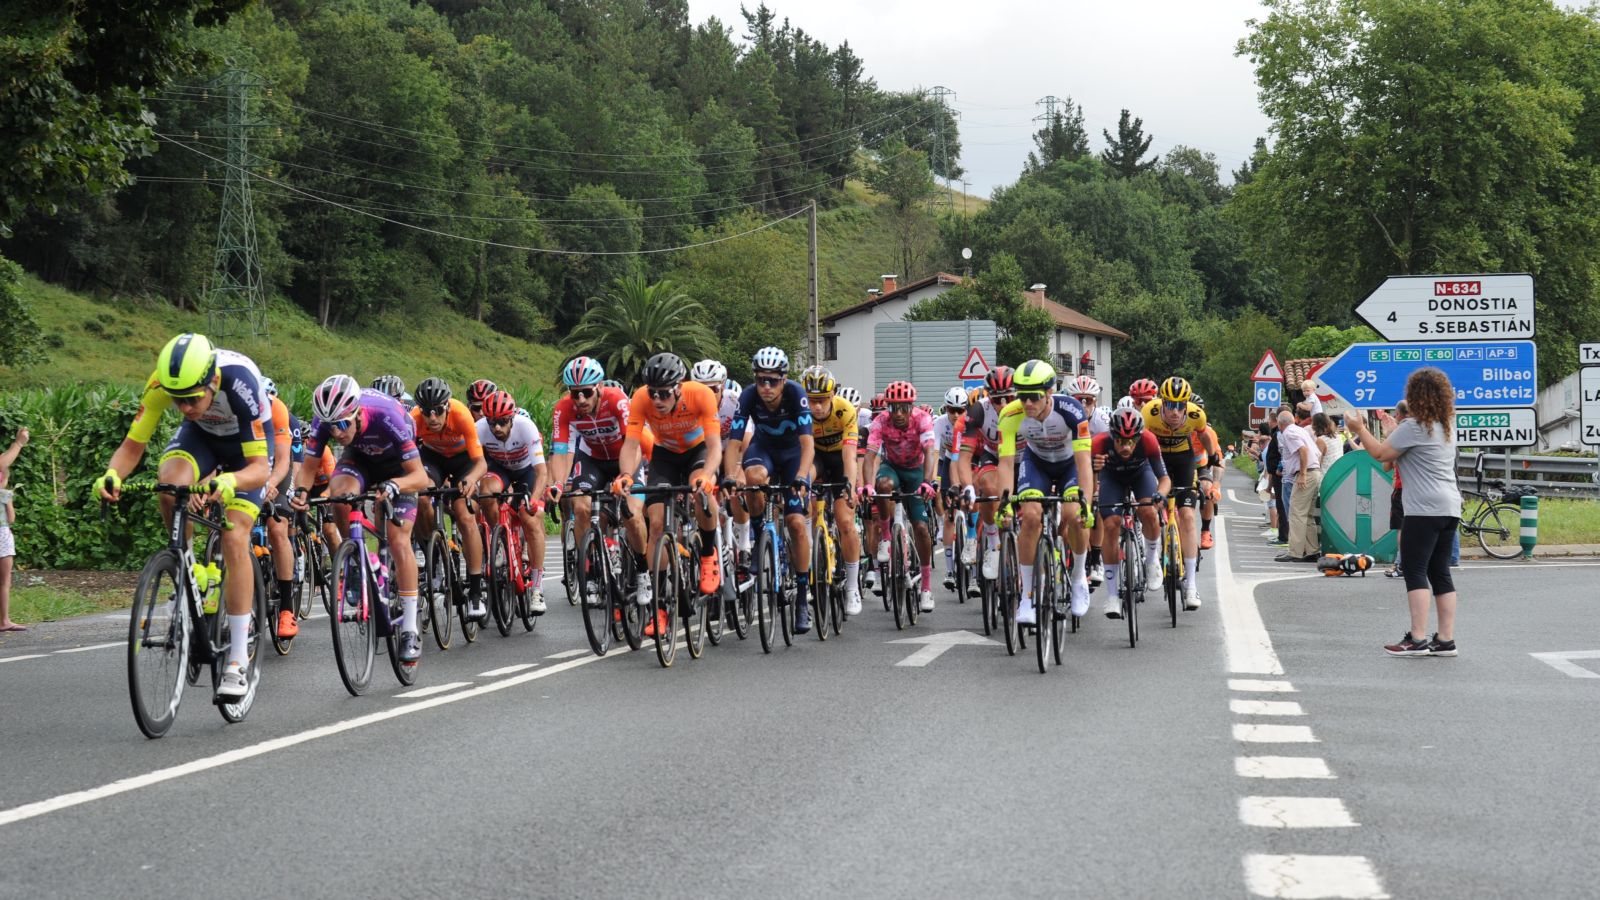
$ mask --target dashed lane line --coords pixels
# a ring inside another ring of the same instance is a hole
[[[1330,780],[1335,778],[1324,759],[1316,757],[1250,756],[1235,758],[1236,774],[1240,777],[1280,780],[1291,779],[1307,779]]]
[[[1341,799],[1329,797],[1247,796],[1239,799],[1239,817],[1242,824],[1253,827],[1289,829],[1356,827],[1356,823]]]
[[[1304,712],[1299,703],[1290,701],[1270,701],[1246,699],[1230,699],[1230,711],[1235,714],[1242,715],[1277,716],[1303,716]]]
[[[421,698],[441,694],[461,688],[470,686],[472,682],[452,682],[429,686],[395,694],[391,697],[404,699]]]
[[[1244,743],[1321,743],[1314,735],[1310,726],[1298,725],[1258,724],[1250,723],[1234,723],[1233,728],[1233,736],[1235,740]]]
[[[532,668],[536,667],[539,663],[525,663],[523,664],[511,665],[479,673],[478,677],[500,677],[517,673]]]
[[[1304,900],[1315,898],[1344,898],[1348,900],[1389,900],[1390,896],[1383,888],[1370,861],[1360,856],[1249,854],[1244,859],[1245,876],[1248,889],[1258,896]]]
[[[1293,693],[1297,691],[1290,682],[1273,680],[1237,679],[1229,679],[1228,688],[1233,691],[1250,692],[1281,693]]]

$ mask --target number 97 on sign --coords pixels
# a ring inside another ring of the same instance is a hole
[[[1280,382],[1273,382],[1259,381],[1255,382],[1254,405],[1263,408],[1271,408],[1281,405],[1281,398],[1282,386]]]

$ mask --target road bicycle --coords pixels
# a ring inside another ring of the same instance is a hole
[[[644,498],[663,497],[667,499],[661,533],[652,544],[649,556],[652,587],[651,622],[655,649],[662,668],[670,667],[675,660],[677,622],[682,619],[685,643],[692,658],[699,659],[703,653],[709,625],[708,598],[698,589],[701,540],[695,521],[688,508],[689,495],[697,490],[690,485],[657,485],[637,488],[633,493]],[[709,499],[701,492],[697,498],[703,512],[709,511]]]
[[[172,496],[175,503],[166,547],[151,555],[139,576],[130,617],[127,664],[129,692],[138,728],[150,739],[160,738],[170,729],[178,710],[185,684],[196,684],[202,667],[210,665],[213,690],[219,685],[229,654],[230,642],[224,605],[218,602],[223,593],[219,554],[209,558],[206,566],[197,566],[190,538],[191,526],[197,525],[216,535],[229,526],[218,504],[212,503],[203,515],[189,511],[190,495],[210,492],[208,488],[158,483],[147,490]],[[266,594],[258,566],[251,565],[254,598],[249,629],[245,696],[235,701],[214,701],[222,717],[231,724],[244,720],[254,703],[260,682],[260,639],[266,628]],[[205,573],[206,583],[197,583],[197,573]]]
[[[1036,548],[1034,574],[1034,602],[1036,622],[1032,629],[1036,636],[1035,646],[1039,672],[1046,673],[1052,658],[1056,666],[1061,666],[1066,627],[1070,621],[1073,632],[1077,630],[1078,620],[1070,612],[1070,592],[1064,589],[1069,583],[1066,556],[1060,548],[1060,505],[1066,501],[1060,496],[1030,497],[1020,502],[1037,502],[1041,504],[1041,528]],[[1019,645],[1025,640],[1020,632],[1027,630],[1027,625],[1017,625]]]
[[[370,685],[378,638],[384,638],[394,673],[403,686],[414,684],[418,663],[405,664],[400,658],[399,636],[402,611],[395,584],[392,559],[385,528],[370,525],[361,511],[362,505],[375,500],[380,523],[390,519],[390,504],[372,491],[311,499],[311,505],[349,504],[352,508],[349,520],[349,537],[340,543],[333,556],[333,613],[329,615],[337,666],[343,685],[352,696],[360,696]],[[376,549],[368,549],[366,531],[371,530]],[[419,602],[419,635],[421,606]]]
[[[563,565],[561,581],[570,606],[576,606],[579,598],[576,573],[578,557],[577,537],[575,521],[568,502],[563,498],[558,510],[560,525],[560,539],[562,551]]]
[[[775,644],[774,633],[780,630],[785,646],[793,646],[793,627],[790,612],[796,592],[796,584],[788,556],[784,532],[786,527],[781,514],[774,515],[773,508],[781,505],[783,497],[796,490],[792,485],[744,485],[734,489],[741,494],[761,493],[767,496],[759,516],[752,516],[752,526],[756,534],[751,570],[753,576],[752,601],[763,653],[770,653]]]
[[[834,635],[841,635],[844,622],[845,577],[836,522],[833,514],[834,502],[847,496],[851,486],[846,482],[813,484],[812,523],[812,555],[810,597],[814,610],[814,629],[820,641],[827,641],[830,624]]]
[[[1458,527],[1463,539],[1475,539],[1483,550],[1492,558],[1506,560],[1517,558],[1523,553],[1520,541],[1520,526],[1521,518],[1520,497],[1532,493],[1531,489],[1517,489],[1508,491],[1504,480],[1494,480],[1487,483],[1487,491],[1480,475],[1477,489],[1460,488],[1463,503],[1462,514]]]
[[[964,604],[970,593],[975,586],[973,567],[963,562],[968,544],[977,540],[977,534],[970,533],[977,514],[963,509],[960,488],[944,490],[944,503],[953,513],[944,519],[944,527],[951,529],[950,540],[954,565],[955,595],[958,602]]]
[[[453,516],[448,509],[461,495],[459,488],[452,486],[419,491],[419,499],[426,498],[433,500],[437,513],[433,518],[433,526],[418,556],[420,598],[425,597],[436,646],[441,650],[449,650],[453,640],[453,616],[459,616],[463,634],[469,644],[476,640],[479,622],[468,615],[465,595],[468,578],[464,556]],[[469,497],[466,502],[470,509],[474,505]]]
[[[894,514],[889,524],[889,561],[881,565],[882,573],[880,579],[885,585],[885,601],[893,612],[897,630],[916,624],[920,609],[921,561],[914,538],[913,529],[905,512],[905,501],[922,498],[919,492],[875,492],[869,496],[872,501],[891,501],[896,503]],[[879,510],[874,502],[873,515],[877,517]],[[880,533],[885,526],[880,522]]]
[[[315,520],[305,511],[292,512],[291,527],[296,559],[295,574],[297,615],[302,619],[309,618],[313,600],[320,598],[326,612],[331,613],[331,555],[324,535],[320,516]]]
[[[1172,627],[1177,628],[1180,596],[1184,572],[1176,496],[1169,496],[1159,510],[1161,515],[1160,532],[1160,551],[1163,575],[1163,590],[1169,609]]]
[[[979,527],[975,536],[968,538],[977,542],[975,562],[968,570],[971,588],[975,590],[980,600],[980,611],[984,634],[989,635],[1001,626],[1001,602],[1002,593],[999,589],[1000,579],[988,579],[983,575],[982,561],[991,541],[984,533],[986,529]],[[973,504],[999,502],[1003,499],[999,496],[980,496],[973,500]],[[993,541],[1001,542],[998,531]]]
[[[1150,501],[1128,500],[1103,508],[1103,514],[1119,517],[1120,527],[1117,539],[1121,557],[1118,590],[1122,615],[1127,625],[1130,647],[1136,647],[1139,639],[1138,616],[1138,605],[1144,602],[1145,584],[1145,547],[1142,530],[1137,517],[1137,509],[1160,505]]]
[[[589,526],[578,542],[577,584],[584,616],[585,631],[592,650],[597,656],[604,656],[614,640],[625,641],[631,650],[638,650],[642,645],[642,635],[646,614],[630,594],[636,580],[634,555],[626,546],[621,525],[622,519],[632,517],[630,508],[607,489],[571,491],[569,497],[592,497],[593,513]]]
[[[498,501],[497,519],[485,543],[484,573],[488,588],[490,609],[501,636],[509,636],[516,620],[520,619],[526,632],[534,630],[538,617],[533,611],[532,605],[536,592],[542,587],[532,577],[532,567],[525,559],[525,547],[522,521],[512,507],[529,496],[519,489],[478,495],[479,500],[488,499]],[[480,520],[486,528],[488,524],[480,515]]]

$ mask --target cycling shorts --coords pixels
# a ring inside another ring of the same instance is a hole
[[[676,453],[657,446],[653,453],[644,481],[647,486],[688,486],[690,475],[707,467],[706,447],[703,443],[690,448],[686,452]],[[665,504],[669,498],[665,496],[648,496],[645,505]]]
[[[491,459],[485,476],[486,488],[491,494],[503,491],[521,491],[524,495],[513,502],[515,508],[524,508],[528,503],[539,499],[532,496],[536,481],[537,467],[532,465],[515,470],[508,469]],[[490,482],[490,477],[496,481]]]
[[[790,485],[795,483],[799,474],[800,448],[770,449],[757,436],[747,447],[741,464],[746,469],[758,466],[767,469],[769,485]],[[805,515],[805,502],[800,496],[790,493],[784,497],[784,511],[786,515]]]
[[[1154,495],[1159,483],[1151,467],[1147,463],[1130,475],[1119,476],[1103,471],[1098,478],[1095,499],[1096,505],[1103,511],[1111,507],[1131,499],[1135,500],[1148,498]]]
[[[333,477],[349,476],[357,481],[355,492],[362,492],[386,480],[398,479],[404,475],[403,470],[397,462],[386,465],[368,463],[364,464],[351,453],[345,453],[336,466]],[[391,514],[402,522],[414,522],[417,510],[417,495],[413,493],[398,494],[393,502]]]
[[[1048,496],[1061,496],[1069,488],[1077,485],[1077,470],[1075,457],[1069,457],[1060,461],[1050,461],[1041,458],[1025,447],[1018,456],[1016,483],[1018,494],[1026,490],[1036,490]]]
[[[196,484],[216,473],[236,472],[244,468],[248,462],[237,439],[213,438],[196,425],[186,420],[179,427],[162,454],[161,463],[174,458],[186,460],[191,466]],[[265,485],[254,490],[236,492],[233,500],[224,505],[226,509],[241,511],[254,520],[258,517],[265,499]],[[271,465],[270,448],[267,464]]]
[[[421,447],[420,457],[434,487],[441,488],[450,485],[460,485],[475,465],[475,461],[465,452],[450,456],[439,454],[426,447]]]
[[[595,491],[606,490],[620,472],[620,461],[616,459],[598,459],[590,456],[580,448],[575,454],[571,479],[574,490]]]
[[[917,491],[923,482],[924,469],[920,467],[900,468],[885,461],[880,463],[876,478],[880,480],[889,479],[894,482],[894,490],[903,493],[911,493]],[[904,500],[907,517],[912,523],[927,523],[929,519],[925,501],[920,497]]]
[[[1180,507],[1194,507],[1198,499],[1195,461],[1192,451],[1184,450],[1172,453],[1163,452],[1162,457],[1170,477],[1174,496],[1177,500]]]
[[[814,455],[814,465],[816,473],[815,484],[842,483],[846,481],[843,452],[841,449],[831,451],[817,451]]]

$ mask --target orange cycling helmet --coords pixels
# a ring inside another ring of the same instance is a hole
[[[483,415],[491,421],[509,418],[515,415],[517,411],[516,403],[510,394],[504,391],[496,391],[488,396],[483,402]]]
[[[914,403],[918,397],[914,385],[906,381],[896,381],[889,384],[885,391],[884,397],[887,404]]]

